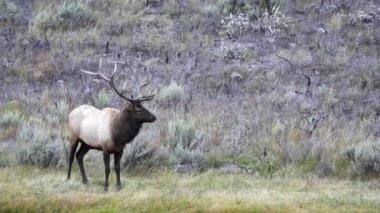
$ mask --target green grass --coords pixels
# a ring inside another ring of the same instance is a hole
[[[242,174],[220,174],[214,171],[191,176],[165,172],[161,172],[148,175],[139,175],[129,176],[123,173],[123,189],[119,192],[115,192],[114,173],[110,178],[111,190],[107,193],[102,193],[102,185],[104,176],[101,169],[89,169],[90,184],[86,185],[81,184],[78,170],[74,170],[73,179],[68,182],[65,178],[65,171],[60,170],[40,169],[33,167],[0,168],[0,212],[121,212],[250,212],[376,212],[380,207],[380,186],[378,182],[356,182],[345,180],[341,181],[330,179],[302,179],[274,178],[270,179]]]

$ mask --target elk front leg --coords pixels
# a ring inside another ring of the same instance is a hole
[[[105,177],[104,192],[107,192],[108,191],[109,183],[110,165],[110,153],[108,151],[104,150],[103,151],[103,156],[105,168]]]
[[[114,162],[116,177],[116,190],[119,191],[121,190],[121,186],[120,173],[120,163],[123,152],[122,150],[121,152],[117,153],[114,154]]]

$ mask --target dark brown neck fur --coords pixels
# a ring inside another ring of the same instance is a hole
[[[126,108],[118,114],[115,118],[112,128],[112,134],[113,140],[117,146],[124,146],[129,143],[136,137],[140,130],[142,126],[142,124],[138,122],[134,119],[133,115],[129,114],[132,113]]]

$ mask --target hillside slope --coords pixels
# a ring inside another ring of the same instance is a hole
[[[120,65],[120,85],[125,79],[130,90],[136,89],[138,83],[151,74],[154,81],[148,90],[158,92],[155,101],[146,105],[158,115],[158,121],[144,130],[136,140],[150,149],[155,157],[168,160],[176,165],[189,164],[200,169],[232,162],[247,170],[268,171],[276,170],[287,164],[300,166],[302,172],[314,172],[320,175],[343,175],[352,170],[346,155],[358,144],[366,143],[370,146],[380,136],[380,67],[379,63],[380,43],[380,4],[374,0],[367,1],[343,0],[328,1],[288,0],[278,4],[274,1],[194,1],[155,0],[151,1],[50,1],[36,0],[0,0],[1,16],[0,104],[2,153],[24,142],[28,151],[34,142],[43,141],[47,143],[46,153],[58,153],[58,159],[39,160],[21,159],[18,155],[4,157],[4,165],[19,162],[46,166],[59,164],[65,153],[61,145],[66,139],[65,122],[68,111],[81,104],[88,103],[101,108],[107,106],[121,108],[125,104],[103,83],[80,74],[79,69],[97,71],[100,59],[104,61],[102,71],[109,75],[114,65],[111,61],[122,61],[136,68],[136,73],[126,65]],[[380,158],[375,154],[363,167],[367,170],[378,172],[379,168],[372,167],[372,161]],[[262,161],[264,150],[269,153],[268,164]],[[267,7],[263,7],[263,2],[271,2]],[[37,136],[36,129],[44,129]]]

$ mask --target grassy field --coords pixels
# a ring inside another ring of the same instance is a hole
[[[61,170],[40,169],[31,167],[16,167],[14,168],[1,168],[0,173],[0,212],[138,212],[376,212],[380,207],[380,183],[376,181],[363,182],[359,181],[328,179],[320,179],[313,177],[302,179],[295,179],[277,177],[270,179],[243,174],[223,174],[213,171],[195,175],[185,175],[169,172],[160,172],[149,175],[123,175],[123,189],[119,192],[115,192],[114,181],[114,174],[111,175],[111,188],[109,193],[102,193],[103,174],[101,170],[89,172],[90,182],[87,186],[81,184],[78,171],[74,171],[74,178],[68,182],[65,178],[65,171]]]

